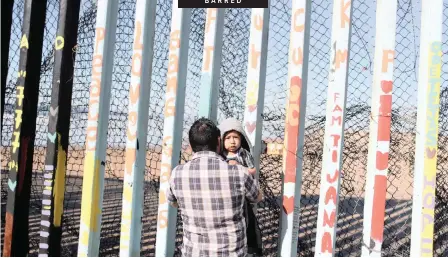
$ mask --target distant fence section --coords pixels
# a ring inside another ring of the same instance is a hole
[[[258,179],[266,197],[257,206],[257,216],[262,234],[264,256],[448,256],[448,0],[419,1],[291,0],[271,0],[265,9],[178,8],[178,0],[2,0],[1,159],[1,240],[3,256],[179,256],[183,233],[181,213],[167,203],[166,195],[171,170],[180,163],[188,162],[192,154],[188,144],[187,131],[196,118],[207,117],[218,123],[225,118],[234,117],[242,122],[253,146]]]

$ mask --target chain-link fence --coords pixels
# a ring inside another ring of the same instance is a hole
[[[414,161],[420,16],[420,1],[412,0],[398,0],[391,140],[383,252],[384,256],[408,256],[410,251],[411,213],[413,189],[413,165]],[[353,22],[347,98],[346,125],[343,155],[343,175],[340,198],[336,250],[336,256],[360,256],[362,242],[362,226],[366,172],[371,88],[372,83],[376,1],[353,1]],[[299,236],[298,256],[312,256],[314,251],[320,183],[331,31],[332,0],[317,0],[312,3],[308,95]],[[120,0],[119,5],[114,63],[111,105],[109,116],[106,167],[100,249],[100,256],[117,256],[119,251],[122,189],[126,137],[127,111],[134,25],[135,0]],[[62,256],[77,256],[85,138],[95,30],[96,1],[82,0],[77,45],[73,50],[75,68],[63,222]],[[154,256],[158,200],[158,190],[163,128],[163,111],[166,81],[171,14],[171,0],[159,0],[157,5],[156,28],[150,98],[145,181],[145,192],[141,256]],[[287,0],[271,1],[265,101],[263,116],[263,139],[267,142],[282,142],[284,133],[291,2]],[[219,120],[232,116],[242,120],[244,112],[250,18],[250,9],[227,9],[225,13],[218,114]],[[30,216],[30,256],[37,255],[39,242],[38,238],[43,179],[42,175],[46,146],[48,107],[50,102],[53,59],[53,41],[56,32],[59,6],[58,0],[48,0],[36,136]],[[438,172],[436,194],[435,237],[435,256],[448,256],[448,149],[448,58],[448,1],[444,0],[443,71],[439,132]],[[262,154],[260,181],[266,197],[260,206],[257,218],[261,225],[265,256],[276,256],[280,210],[282,156]],[[191,21],[185,114],[184,121],[182,163],[190,158],[186,132],[197,116],[198,109],[206,9],[192,9]],[[2,245],[3,241],[7,170],[13,122],[14,98],[24,0],[16,0],[13,12],[5,111],[2,132],[2,218]],[[178,220],[177,244],[181,242],[181,221]]]

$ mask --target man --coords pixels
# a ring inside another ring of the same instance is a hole
[[[170,180],[170,188],[167,194],[167,198],[173,207],[178,207],[182,213],[183,229],[184,233],[182,251],[182,256],[246,256],[247,252],[246,226],[243,214],[243,205],[245,198],[254,203],[262,201],[262,194],[256,181],[249,174],[246,167],[235,165],[230,165],[218,154],[221,148],[220,132],[216,125],[209,119],[201,118],[192,125],[189,131],[189,142],[194,153],[192,160],[183,165],[177,166],[172,172]]]

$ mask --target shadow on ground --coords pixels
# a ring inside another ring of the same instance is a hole
[[[388,200],[386,209],[385,232],[385,239],[383,247],[383,256],[408,256],[410,245],[411,219],[412,200]],[[340,211],[338,219],[338,225],[336,249],[336,256],[360,256],[362,233],[362,218],[363,200],[359,198],[341,197],[340,202]],[[118,256],[119,252],[121,208],[122,181],[114,179],[106,179],[103,208],[100,249],[100,256]],[[62,256],[76,256],[79,232],[82,179],[74,176],[67,179],[63,225]],[[299,256],[312,256],[314,252],[317,212],[319,196],[313,195],[302,195],[301,199],[299,241],[298,248]],[[145,199],[143,225],[141,245],[141,256],[154,256],[158,197],[157,191],[158,187],[157,182],[145,182]],[[262,228],[264,251],[264,256],[276,256],[278,236],[279,209],[277,204],[279,197],[268,196],[264,202],[259,207],[258,219]],[[40,190],[34,188],[30,205],[30,246],[29,256],[37,256],[39,241],[41,199],[35,196]],[[435,247],[437,256],[448,256],[448,251],[446,247],[448,231],[447,211],[437,210],[436,225],[443,232],[438,235]],[[6,193],[2,187],[1,237],[3,242],[5,209],[6,205]],[[182,239],[182,224],[178,219],[178,233],[176,239],[177,247],[176,256],[180,255],[179,250]],[[7,174],[2,173],[2,186],[6,185]],[[42,185],[41,182],[33,182],[33,186]],[[43,178],[36,176],[33,180],[43,180]]]

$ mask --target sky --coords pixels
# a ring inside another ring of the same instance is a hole
[[[394,72],[394,107],[403,110],[415,110],[417,101],[418,50],[420,19],[420,1],[400,1],[397,15],[396,58]],[[354,1],[352,39],[350,55],[347,102],[347,106],[361,103],[370,104],[373,64],[376,1]],[[330,1],[313,1],[312,7],[307,112],[307,117],[325,114],[325,101],[327,92],[330,46],[332,5]],[[271,1],[271,11],[265,93],[265,110],[277,110],[286,106],[287,69],[290,17],[290,1],[286,0]],[[133,20],[128,18],[135,12],[132,5],[121,0],[115,54],[112,93],[111,121],[109,125],[109,142],[122,143],[125,138],[122,128],[126,127],[127,95],[130,80],[129,71],[133,30]],[[152,88],[150,106],[155,111],[150,122],[150,128],[158,128],[163,121],[162,112],[164,97],[156,85],[163,87],[166,80],[166,64],[167,46],[163,43],[168,41],[168,31],[166,27],[169,22],[169,6],[159,7],[156,22],[161,27],[156,27],[156,41],[162,42],[162,49],[156,50],[153,65]],[[93,36],[93,24],[84,31],[80,31],[78,38],[78,53],[76,57],[72,113],[85,113],[88,100],[88,89],[84,86],[89,85]],[[202,55],[201,43],[191,36],[190,41],[189,65],[190,71],[187,78],[186,111],[185,121],[190,123],[197,111],[197,102],[200,94],[196,89],[200,79],[195,73],[201,72],[193,67],[200,68]],[[47,56],[56,31],[57,6],[55,0],[48,0],[48,6],[43,57]],[[41,89],[40,102],[49,103],[51,84],[51,69],[41,79]],[[42,139],[40,144],[45,144],[47,121],[44,111],[38,121],[38,139]],[[227,66],[238,66],[244,70],[247,62],[247,50],[244,45],[239,47],[246,51],[235,60],[228,60]],[[71,127],[72,140],[82,143],[85,139],[85,126]],[[19,55],[10,53],[10,64],[8,80],[15,80]],[[11,51],[17,50],[17,45],[20,40],[20,28],[14,27],[11,39]],[[354,121],[348,121],[349,127],[359,128],[366,127],[368,123],[368,116]],[[246,18],[226,16],[226,21],[230,23],[238,18],[237,24],[246,24],[251,12],[247,11],[242,14]],[[15,2],[13,24],[21,24],[20,3]],[[9,144],[10,130],[4,130],[2,137],[2,145]],[[87,1],[82,2],[81,17],[91,4]],[[271,126],[265,123],[264,137],[270,137]],[[161,138],[159,130],[153,129],[149,137]],[[236,75],[241,83],[245,83],[244,71]],[[193,12],[193,15],[204,16],[204,12]],[[80,118],[85,120],[85,114],[72,115]],[[225,40],[231,40],[233,36],[224,34]],[[192,25],[192,33],[201,28]],[[245,36],[247,42],[247,25],[246,29],[236,28],[246,32]],[[448,9],[448,0],[444,0],[445,9]],[[448,19],[448,11],[444,10],[445,20]],[[233,83],[225,79],[224,84]],[[444,44],[445,52],[448,47]],[[7,103],[11,103],[11,97]]]

